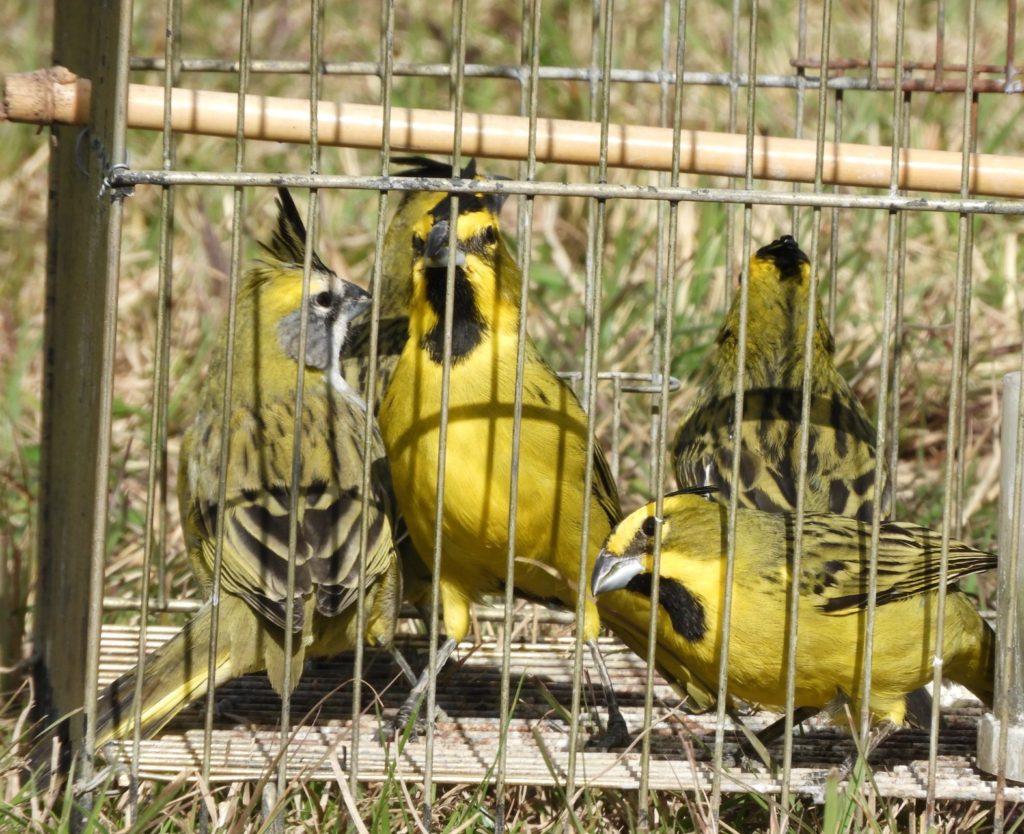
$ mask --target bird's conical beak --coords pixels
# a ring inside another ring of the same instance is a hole
[[[346,282],[341,311],[342,315],[346,321],[351,321],[369,308],[373,297],[364,289],[350,282]]]
[[[604,592],[622,589],[629,583],[632,578],[643,572],[644,567],[639,557],[633,556],[619,556],[602,549],[595,563],[591,581],[591,590],[595,596]]]
[[[449,259],[449,246],[450,226],[448,222],[443,220],[435,223],[428,235],[424,250],[424,254],[426,266],[434,268],[447,266]],[[455,262],[457,266],[465,266],[465,253],[457,247],[455,254]]]

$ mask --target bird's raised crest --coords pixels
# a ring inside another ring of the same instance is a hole
[[[278,220],[270,244],[260,242],[260,246],[277,261],[301,269],[304,263],[307,240],[306,230],[300,214],[292,197],[286,188],[278,186]],[[311,270],[327,274],[331,272],[314,250],[312,255]]]
[[[392,162],[410,167],[394,172],[394,176],[416,177],[453,178],[453,172],[452,163],[424,156],[413,156],[392,157]],[[460,173],[460,178],[471,179],[477,177],[476,164],[476,159],[472,158]]]

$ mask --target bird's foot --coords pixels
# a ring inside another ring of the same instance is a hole
[[[587,739],[586,749],[605,751],[628,746],[632,739],[629,729],[621,713],[617,711],[609,716],[608,725],[606,731]]]
[[[403,705],[395,716],[381,730],[381,742],[386,743],[392,743],[406,737],[413,741],[426,734],[428,723],[427,719],[417,715],[414,720],[414,714],[418,712],[418,705],[414,704],[410,706]],[[451,720],[445,711],[439,706],[435,706],[433,725],[447,722]]]

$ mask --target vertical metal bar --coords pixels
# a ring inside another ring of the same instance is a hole
[[[937,590],[936,638],[933,662],[933,691],[938,693],[941,688],[943,661],[946,590],[950,541],[953,524],[953,485],[957,466],[962,464],[963,448],[957,448],[961,433],[959,427],[963,419],[964,403],[960,377],[966,373],[965,354],[966,329],[965,322],[970,305],[971,245],[970,227],[973,221],[970,215],[962,212],[959,216],[956,284],[954,308],[954,336],[946,443],[947,451],[944,469],[944,491],[939,580]],[[960,195],[965,198],[969,193],[971,153],[973,138],[972,112],[977,0],[968,0],[968,35],[962,128],[963,145]],[[933,708],[929,736],[929,767],[927,783],[925,825],[930,826],[934,820],[939,711]]]
[[[1006,62],[1005,80],[1007,87],[1015,81],[1017,73],[1014,64],[1015,60],[1016,30],[1017,0],[1007,0],[1007,29]]]
[[[739,489],[732,489],[729,496],[726,547],[726,562],[720,636],[721,645],[717,699],[716,728],[714,743],[711,812],[712,827],[717,833],[720,825],[725,716],[727,708],[728,662],[736,552],[736,535]],[[746,256],[751,244],[752,205],[744,204],[743,219],[743,252],[739,315],[737,363],[734,396],[734,426],[742,426],[743,416],[749,284],[749,260]],[[757,55],[757,23],[759,0],[751,0],[748,36],[748,80],[746,109],[747,115],[744,189],[751,190],[753,182],[753,157],[756,95],[756,85],[751,81],[756,77]],[[740,484],[739,466],[742,455],[742,434],[737,433],[737,446],[732,459],[731,483]]]
[[[174,191],[172,186],[162,186],[157,313],[153,383],[153,409],[151,414],[146,513],[144,532],[140,617],[134,697],[132,703],[133,729],[130,768],[129,817],[134,820],[137,812],[142,706],[150,596],[150,577],[155,550],[160,569],[158,573],[158,603],[166,595],[162,580],[166,549],[166,507],[167,419],[170,347],[169,330],[174,224]],[[164,95],[164,120],[162,138],[162,170],[169,171],[175,167],[175,144],[171,126],[171,93],[177,72],[177,49],[179,36],[180,0],[166,0]]]
[[[428,671],[429,685],[427,692],[424,773],[424,819],[431,819],[435,733],[433,717],[436,711],[438,612],[440,605],[440,585],[443,533],[443,513],[451,375],[451,351],[455,273],[459,203],[458,195],[452,193],[449,244],[450,257],[447,266],[445,297],[446,301],[443,327],[444,339],[439,431],[438,469],[436,483],[437,502],[434,531]],[[454,123],[452,178],[459,177],[461,150],[464,96],[465,47],[467,26],[467,0],[458,0],[454,3],[452,95]]]
[[[818,303],[820,208],[814,207],[812,214],[811,261],[805,329],[801,409],[798,449],[796,504],[792,558],[790,570],[791,581],[788,591],[788,625],[785,651],[786,665],[785,727],[782,780],[780,802],[782,813],[780,831],[788,830],[791,786],[795,696],[797,671],[798,625],[800,602],[800,583],[807,480],[809,463],[810,417],[813,394],[812,379]],[[820,88],[818,102],[814,191],[819,194],[823,187],[823,165],[828,96],[826,90]],[[822,13],[822,32],[820,64],[824,71],[830,62],[832,0],[825,0]]]
[[[869,84],[871,90],[877,90],[878,86],[878,62],[879,40],[879,0],[871,0],[870,21],[870,41],[869,64]]]
[[[838,262],[839,254],[839,230],[840,216],[838,208],[832,208],[830,226],[829,267],[828,306],[828,323],[834,333],[836,319]],[[835,90],[833,142],[837,145],[841,142],[842,136],[843,110],[844,99],[842,90]],[[826,83],[828,79],[827,71],[823,68],[822,77],[822,84]],[[833,184],[832,192],[837,195],[840,190],[839,184]]]
[[[892,399],[889,415],[888,437],[890,446],[888,467],[889,479],[889,500],[882,509],[885,518],[894,518],[897,493],[896,482],[899,460],[900,400],[902,373],[901,363],[904,334],[904,318],[905,273],[907,249],[907,212],[900,212],[897,217],[897,260],[896,264],[892,358],[892,380],[890,388]],[[905,91],[902,121],[902,136],[910,137],[911,117],[911,91]]]
[[[796,81],[795,126],[794,136],[798,139],[803,137],[806,90],[807,22],[807,0],[800,0],[798,6],[797,58],[798,62],[795,75]],[[799,241],[800,237],[800,227],[799,222],[801,207],[795,204],[791,210],[791,221],[792,233]],[[798,181],[791,186],[795,194],[801,192],[801,185]],[[822,62],[820,72],[822,77],[827,75],[827,63]],[[827,93],[823,85],[819,85],[818,92],[820,97],[826,97]]]
[[[944,65],[945,25],[945,0],[937,0],[936,9],[936,38],[935,59],[934,82],[936,91],[941,91],[943,87]],[[1011,5],[1015,0],[1010,0]]]
[[[738,117],[739,59],[741,0],[732,0],[730,40],[730,50],[728,132],[734,135],[737,131]],[[726,279],[725,294],[726,306],[731,301],[732,282],[737,273],[736,260],[736,208],[732,203],[724,207],[726,214]],[[729,188],[736,187],[737,178],[729,178]],[[746,259],[745,254],[740,260],[742,266]],[[747,81],[753,86],[752,80]]]
[[[588,423],[585,451],[586,457],[581,524],[581,542],[579,555],[575,637],[566,788],[567,801],[571,803],[575,788],[582,673],[583,633],[587,587],[586,575],[590,551],[589,535],[591,502],[590,498],[594,474],[595,437],[592,422]],[[592,268],[588,271],[585,302],[586,329],[583,379],[584,407],[590,421],[594,418],[597,394],[597,375],[599,360],[603,256],[607,203],[599,199],[596,203]],[[602,0],[601,8],[604,27],[602,40],[600,116],[601,132],[597,180],[602,183],[607,181],[607,166],[609,127],[614,0]],[[567,817],[567,824],[573,813],[570,805]]]
[[[360,532],[359,588],[357,635],[359,640],[354,671],[354,684],[361,688],[363,656],[362,645],[365,629],[365,612],[366,558],[369,517],[366,504],[371,493],[370,484],[373,462],[373,442],[376,425],[374,406],[378,381],[378,364],[381,291],[383,280],[384,243],[386,228],[388,191],[378,192],[373,265],[371,271],[369,291],[371,295],[369,340],[367,359],[368,364],[365,397],[367,413],[362,440],[362,486],[364,501]],[[387,176],[390,164],[390,126],[393,90],[394,34],[395,19],[394,0],[387,0],[382,6],[380,53],[383,123],[380,163],[381,176]],[[361,701],[360,693],[354,688],[353,693],[351,726],[353,740],[358,738],[360,729]],[[350,770],[350,792],[356,796],[358,789],[358,758],[354,748]]]
[[[96,699],[92,694],[97,692],[102,618],[102,604],[109,500],[108,493],[116,341],[117,295],[120,267],[121,234],[123,211],[123,193],[107,195],[105,187],[99,199],[112,198],[107,233],[103,294],[105,314],[102,324],[102,338],[96,469],[93,486],[92,535],[90,543],[90,572],[88,630],[84,690],[86,696],[84,706],[86,728],[80,774],[87,780],[92,774],[95,749]],[[110,137],[110,162],[112,168],[126,165],[126,123],[129,57],[131,40],[132,0],[122,0],[118,8],[119,15],[116,46],[113,103]]]
[[[288,786],[288,750],[290,727],[292,690],[297,682],[292,676],[292,661],[295,643],[294,618],[296,601],[295,592],[300,493],[302,474],[303,408],[305,393],[307,335],[309,314],[309,294],[313,255],[318,232],[318,189],[310,188],[307,208],[306,243],[303,260],[299,316],[298,353],[296,359],[296,379],[289,502],[288,557],[284,614],[282,683],[280,721],[280,754],[278,758],[277,790],[280,798],[286,794]],[[323,11],[322,0],[312,0],[310,7],[310,174],[319,174],[320,152],[318,137],[318,104],[321,86],[322,17]],[[361,661],[362,607],[357,607],[356,646],[357,664]],[[354,726],[351,741],[353,771],[358,767],[358,731]],[[358,675],[357,671],[353,696],[358,703]],[[365,555],[360,551],[360,569],[365,572]]]
[[[205,702],[203,746],[201,774],[204,781],[209,782],[215,699],[213,683],[216,678],[216,652],[219,636],[219,615],[225,530],[223,509],[226,502],[226,478],[229,462],[228,456],[235,353],[236,309],[242,257],[242,215],[244,208],[244,189],[240,185],[233,188],[231,247],[226,332],[225,382],[220,437],[219,479],[217,501],[218,507],[210,594],[211,620],[209,644],[208,685]],[[234,169],[237,174],[244,169],[245,157],[244,127],[245,123],[244,99],[248,91],[250,67],[251,0],[242,0],[240,24],[239,55],[239,87],[236,125]]]
[[[886,435],[891,357],[890,347],[892,342],[894,298],[894,284],[896,269],[896,244],[898,239],[897,212],[890,211],[888,216],[882,346],[879,376],[879,397],[877,409],[874,483],[881,484],[886,464]],[[861,748],[867,744],[871,727],[870,700],[874,639],[874,624],[876,620],[878,552],[882,507],[880,490],[875,490],[873,497],[866,614],[864,632],[862,698],[859,720]],[[895,61],[892,120],[892,146],[890,176],[890,193],[897,194],[899,190],[900,152],[902,145],[902,90],[905,11],[905,0],[898,0],[897,4]]]
[[[660,383],[656,412],[659,418],[653,426],[651,467],[656,516],[662,519],[664,512],[664,467],[667,437],[667,417],[669,406],[669,384],[672,356],[671,334],[672,330],[678,203],[659,203],[658,251],[654,331],[658,337],[655,342],[656,352],[651,356],[654,376]],[[649,790],[654,677],[659,606],[651,604],[644,685],[644,706],[638,803],[638,820],[641,830],[650,830]],[[660,181],[678,187],[681,149],[683,78],[685,64],[686,0],[678,0],[676,37],[675,80],[671,109],[673,136],[672,165],[668,177],[661,176]],[[661,524],[655,528],[653,563],[651,575],[651,600],[659,599],[662,535]],[[662,72],[667,74],[669,53],[669,4],[665,2],[666,38],[663,47]],[[668,120],[668,90],[663,88],[661,106],[662,125]],[[664,237],[664,259],[660,258]]]
[[[518,246],[517,259],[521,275],[520,297],[518,302],[519,314],[511,453],[510,496],[505,574],[505,588],[514,589],[516,532],[519,492],[519,473],[526,349],[528,337],[526,324],[529,293],[529,280],[532,237],[533,195],[520,197],[518,219]],[[511,591],[505,594],[503,623],[500,692],[500,727],[498,757],[495,781],[496,804],[495,827],[496,834],[502,834],[505,826],[505,799],[508,729],[512,711],[510,685],[511,643],[513,628],[513,595]],[[529,64],[530,70],[523,105],[529,120],[528,156],[525,168],[525,178],[530,182],[536,177],[536,147],[539,65],[539,36],[542,0],[524,0],[522,17],[524,33],[521,49],[521,63]]]
[[[960,397],[963,404],[957,425],[958,435],[958,447],[961,451],[955,473],[952,536],[959,539],[963,537],[966,479],[966,462],[964,456],[967,450],[967,415],[966,404],[968,393],[968,373],[964,372],[956,381],[960,388]],[[964,333],[962,348],[963,355],[962,362],[965,369],[970,369],[971,322],[970,310],[971,279],[974,230],[974,221],[969,217],[965,227],[968,278],[967,289],[967,301],[962,309]],[[977,151],[978,92],[973,90],[974,72],[970,71],[965,86],[965,96],[969,98],[968,132],[963,135],[970,138],[970,146],[964,151],[965,157],[968,153],[973,154]],[[973,69],[973,40],[969,48],[972,60],[971,65]]]

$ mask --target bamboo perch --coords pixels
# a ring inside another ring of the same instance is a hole
[[[62,67],[6,76],[2,113],[9,121],[43,124],[84,124],[89,116],[90,82]],[[245,100],[245,138],[301,143],[310,141],[310,101],[248,94]],[[467,156],[521,160],[528,156],[529,121],[525,117],[464,113],[461,150]],[[171,127],[178,132],[234,137],[236,129],[237,94],[175,88],[171,97]],[[828,141],[824,146],[823,182],[858,187],[889,188],[891,173],[891,148]],[[684,129],[680,137],[680,172],[741,177],[745,175],[746,136]],[[379,106],[323,101],[318,104],[319,144],[376,149],[382,147],[383,109]],[[390,145],[393,150],[431,154],[451,154],[455,119],[450,111],[392,108],[390,124]],[[651,170],[671,170],[673,132],[668,128],[615,124],[609,126],[608,165]],[[538,161],[593,165],[599,161],[600,123],[542,118],[537,123],[536,157]],[[816,143],[808,140],[756,136],[753,149],[754,178],[798,182],[814,182]],[[899,187],[906,190],[960,193],[962,153],[906,148],[900,152]],[[1024,198],[1024,157],[972,153],[969,194]],[[164,87],[133,84],[129,88],[127,122],[130,128],[162,130],[164,122]]]

